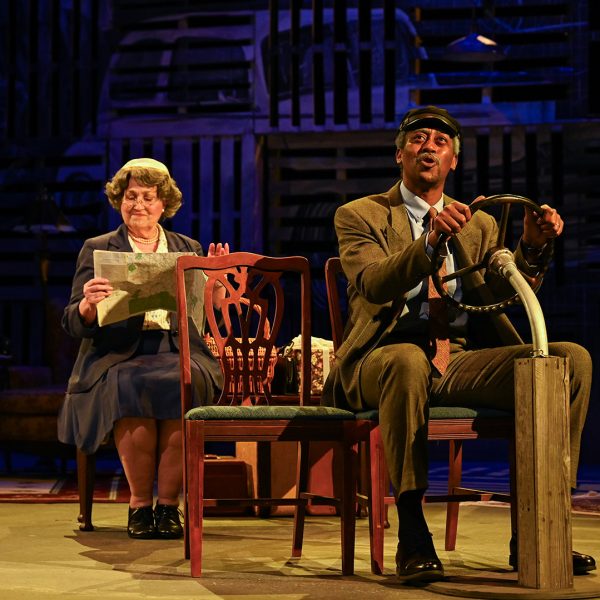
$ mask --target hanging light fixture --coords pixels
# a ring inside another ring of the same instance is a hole
[[[476,16],[477,0],[474,0],[472,9],[471,24],[471,33],[453,41],[447,45],[444,55],[444,60],[459,62],[471,62],[492,63],[502,60],[506,57],[504,49],[493,40],[477,32],[477,21]],[[493,19],[494,17],[494,12],[493,0],[484,0],[483,5],[483,10],[485,15]]]
[[[504,49],[493,40],[478,33],[473,32],[448,44],[445,50],[444,59],[459,62],[496,62],[502,60],[506,57]]]

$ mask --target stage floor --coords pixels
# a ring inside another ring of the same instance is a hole
[[[357,523],[355,576],[345,577],[340,575],[339,520],[331,517],[309,517],[307,525],[303,557],[293,563],[289,561],[293,519],[209,518],[205,522],[204,576],[193,580],[189,574],[189,562],[183,559],[183,541],[130,541],[125,532],[127,505],[98,503],[94,507],[96,532],[80,532],[76,526],[77,504],[30,504],[0,503],[0,596],[3,600],[73,598],[78,600],[199,599],[252,600],[275,598],[289,600],[344,598],[391,598],[422,599],[443,597],[425,589],[395,585],[394,566],[397,522],[392,510],[390,534],[386,536],[386,573],[382,576],[371,575],[369,567],[368,526],[365,518]],[[462,505],[460,513],[457,550],[450,552],[443,551],[445,504],[432,504],[425,507],[435,543],[449,578],[490,576],[507,577],[510,573],[507,563],[509,531],[509,509],[503,506]],[[573,514],[573,538],[575,549],[600,557],[600,516]],[[596,573],[575,579],[600,588],[600,576]]]

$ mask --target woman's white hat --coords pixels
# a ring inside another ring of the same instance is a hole
[[[122,166],[120,170],[130,170],[137,167],[144,168],[149,168],[157,170],[169,175],[168,168],[161,162],[151,158],[137,158],[129,161]]]

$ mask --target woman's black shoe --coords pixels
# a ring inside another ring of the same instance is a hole
[[[183,530],[180,519],[180,512],[177,506],[171,505],[159,504],[157,503],[154,511],[154,515],[156,527],[156,531],[159,538],[168,539],[177,539],[183,537]]]
[[[156,530],[152,506],[144,506],[146,507],[133,508],[129,507],[128,522],[127,530],[129,537],[136,539],[151,539],[156,537]]]

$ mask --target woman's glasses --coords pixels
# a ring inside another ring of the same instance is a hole
[[[124,197],[122,201],[125,205],[130,207],[134,206],[140,202],[143,206],[149,207],[156,203],[159,199],[158,196],[146,194],[144,195],[135,195],[131,194]]]

